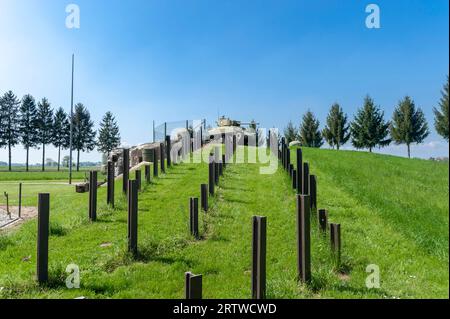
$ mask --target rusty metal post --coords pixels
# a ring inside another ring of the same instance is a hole
[[[150,184],[151,182],[151,176],[150,169],[150,165],[146,164],[148,165],[145,165],[145,176],[146,184]]]
[[[339,266],[340,263],[341,253],[341,226],[342,225],[338,224],[331,223],[330,226],[331,249],[334,255],[336,262]]]
[[[202,208],[205,212],[208,211],[208,188],[207,190],[208,186],[207,184],[201,184],[201,206]]]
[[[18,218],[21,218],[21,214],[22,200],[22,183],[19,183],[19,201],[18,214]]]
[[[215,181],[215,167],[214,160],[211,154],[210,153],[209,160],[209,192],[212,197],[214,195]]]
[[[219,185],[220,170],[219,169],[220,154],[219,147],[215,147],[214,154],[214,169],[215,169],[214,173],[215,181],[215,185]]]
[[[128,198],[128,251],[135,256],[137,255],[138,229],[138,196],[137,183],[134,179],[129,181]]]
[[[11,220],[11,213],[9,209],[9,196],[7,192],[4,192],[4,194],[6,201],[6,210],[9,217]]]
[[[326,233],[328,226],[328,211],[324,209],[319,209],[318,214],[319,228],[321,232]]]
[[[309,181],[310,183],[309,176],[309,165],[306,161],[304,164],[303,162],[303,175],[302,190],[302,194],[305,195],[309,195]]]
[[[296,152],[296,158],[297,178],[297,194],[301,194],[302,192],[303,172],[303,163],[302,150],[299,148],[297,148]]]
[[[166,143],[166,153],[167,167],[170,167],[171,165],[171,140],[170,135],[167,135],[165,139]]]
[[[153,178],[158,177],[158,166],[159,162],[158,164],[157,150],[155,147],[153,150],[153,175],[155,177]]]
[[[142,174],[140,168],[139,168],[135,170],[135,178],[137,186],[138,191],[141,191],[142,178],[141,177]]]
[[[290,151],[289,147],[287,145],[287,151],[286,149],[287,155],[286,166],[289,173],[289,171],[291,166]]]
[[[123,169],[123,193],[126,194],[127,194],[128,183],[129,179],[129,149],[123,149],[123,155],[122,159]]]
[[[226,155],[224,154],[222,154],[222,167],[223,165],[222,170],[226,168]]]
[[[198,198],[190,198],[190,229],[191,235],[195,237],[197,239],[199,239],[198,218],[198,213],[199,209],[198,204]]]
[[[202,275],[195,275],[190,272],[186,272],[185,275],[185,298],[188,299],[202,299]]]
[[[110,161],[108,161],[107,168],[107,204],[112,205],[110,206],[114,207],[114,188],[115,184],[114,177],[114,162]]]
[[[317,179],[315,175],[310,175],[309,183],[309,187],[311,202],[311,215],[315,216],[313,217],[317,216]]]
[[[97,171],[90,171],[89,174],[89,217],[90,221],[96,221],[97,217],[97,186],[98,188],[97,181]]]
[[[295,191],[297,187],[297,172],[294,168],[292,171],[292,186]]]
[[[297,195],[297,259],[298,277],[300,281],[304,283],[308,283],[311,278],[311,270],[310,247],[310,197],[307,195]]]
[[[266,217],[260,216],[253,216],[253,228],[252,251],[252,299],[265,299],[266,289],[266,221]]]
[[[223,176],[223,163],[221,162],[218,163],[218,167],[219,175],[222,176]]]
[[[49,221],[50,195],[48,194],[40,193],[38,196],[38,221],[37,244],[37,279],[40,285],[48,281],[48,248],[49,226]]]
[[[161,169],[161,173],[165,173],[165,148],[164,143],[160,143],[160,161]]]

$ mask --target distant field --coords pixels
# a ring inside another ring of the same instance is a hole
[[[5,181],[16,181],[45,180],[68,180],[69,172],[67,168],[61,169],[61,171],[57,171],[57,168],[51,167],[45,169],[45,172],[42,172],[40,167],[30,167],[29,172],[26,172],[25,167],[12,167],[12,171],[10,173],[7,166],[0,166],[0,182]],[[98,169],[100,168],[88,167],[82,167],[78,173],[75,168],[72,173],[73,179],[84,179],[86,172],[92,169]]]
[[[203,274],[203,294],[205,298],[250,298],[251,240],[251,215],[267,215],[267,294],[269,298],[449,298],[448,246],[449,240],[448,164],[357,152],[320,150],[304,148],[304,159],[310,163],[312,173],[318,176],[318,207],[329,209],[330,221],[342,224],[342,264],[336,268],[329,250],[329,239],[319,234],[316,220],[312,219],[312,281],[309,286],[299,285],[296,280],[296,233],[295,196],[287,174],[280,168],[274,175],[260,175],[258,164],[242,164],[228,165],[216,196],[210,199],[211,211],[200,216],[201,241],[195,241],[188,232],[189,196],[199,196],[200,184],[207,182],[208,170],[206,164],[182,164],[171,168],[143,190],[139,197],[139,258],[135,261],[126,253],[127,203],[121,192],[121,181],[116,182],[116,209],[108,208],[105,203],[106,188],[99,188],[98,220],[95,224],[88,221],[88,194],[76,194],[73,187],[48,183],[27,184],[25,205],[36,205],[37,193],[43,191],[51,193],[50,284],[41,288],[35,283],[36,221],[30,221],[14,232],[0,233],[0,288],[0,298],[72,298],[80,296],[91,298],[183,298],[185,270]],[[71,290],[65,287],[65,267],[71,263],[79,264],[81,272],[81,289]],[[365,287],[366,266],[374,263],[380,267],[381,289],[369,289]],[[0,172],[0,190],[15,191],[17,186],[2,181]]]

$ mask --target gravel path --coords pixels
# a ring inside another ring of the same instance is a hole
[[[18,217],[18,216],[15,211],[11,209],[10,211],[11,213],[11,217],[7,214],[6,209],[0,208],[0,228],[13,221],[17,219]]]
[[[10,207],[11,217],[10,217],[6,211],[6,207],[4,206],[0,206],[0,229],[4,228],[8,228],[17,225],[22,222],[26,220],[28,220],[37,216],[37,209],[34,207],[22,207],[21,212],[21,217],[19,220],[18,215],[18,206]]]

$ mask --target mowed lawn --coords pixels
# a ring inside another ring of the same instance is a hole
[[[116,209],[106,207],[106,187],[99,188],[98,222],[88,222],[88,194],[75,194],[73,186],[51,185],[30,185],[33,193],[25,205],[35,205],[38,191],[51,192],[50,283],[41,288],[34,282],[36,255],[36,221],[28,222],[12,232],[0,233],[0,288],[0,298],[72,298],[83,296],[90,298],[183,298],[185,271],[203,274],[203,294],[205,298],[251,298],[251,216],[256,215],[267,216],[267,297],[272,298],[448,298],[449,277],[448,268],[448,164],[411,160],[365,153],[304,149],[304,159],[310,162],[312,173],[318,175],[318,207],[329,209],[331,221],[342,224],[342,264],[336,267],[330,253],[329,238],[318,233],[316,219],[312,219],[312,282],[308,285],[299,285],[296,280],[296,232],[295,197],[288,175],[280,168],[274,175],[260,175],[258,164],[228,164],[215,197],[210,199],[211,211],[200,216],[201,240],[196,241],[188,234],[189,196],[199,196],[201,183],[207,183],[208,169],[206,164],[182,164],[174,166],[146,187],[139,196],[139,257],[133,260],[126,252],[127,215],[125,198],[121,193],[121,181],[116,181]],[[81,289],[69,289],[65,287],[66,267],[70,264],[79,265],[81,273]],[[378,264],[381,275],[381,289],[368,289],[365,285],[368,264]],[[13,186],[3,182],[0,176],[0,190]]]

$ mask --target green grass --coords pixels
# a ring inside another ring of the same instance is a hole
[[[178,164],[145,188],[139,196],[139,256],[135,260],[126,253],[126,200],[121,194],[121,181],[116,182],[116,208],[112,209],[105,204],[106,188],[99,188],[98,222],[90,223],[87,219],[88,194],[75,194],[73,187],[57,185],[25,185],[28,196],[24,205],[35,205],[38,191],[51,192],[50,282],[48,286],[40,287],[35,283],[36,221],[30,221],[14,232],[0,234],[0,276],[1,298],[73,298],[81,295],[90,298],[183,298],[184,272],[203,273],[203,293],[205,298],[250,298],[251,240],[251,215],[267,215],[267,295],[271,298],[448,298],[449,279],[448,264],[448,166],[440,163],[353,152],[304,149],[304,158],[311,163],[311,172],[318,176],[318,207],[329,209],[331,221],[342,223],[342,265],[335,265],[329,249],[329,239],[318,233],[316,220],[312,219],[312,281],[310,285],[297,285],[296,276],[295,196],[288,177],[280,168],[274,175],[261,175],[257,164],[228,165],[216,196],[210,199],[211,211],[200,216],[202,240],[196,241],[188,233],[189,196],[199,196],[200,184],[207,182],[207,164]],[[72,262],[81,269],[81,289],[70,290],[65,287],[65,267]],[[368,264],[378,264],[381,274],[381,289],[365,288],[366,268]],[[3,183],[0,175],[0,190],[15,191],[15,185]],[[111,243],[109,247],[99,247],[103,243]]]
[[[44,172],[41,171],[41,167],[36,167],[34,166],[29,168],[29,172],[26,172],[25,167],[12,167],[12,171],[10,173],[7,166],[0,166],[0,182],[9,181],[39,181],[56,180],[67,181],[69,177],[69,172],[67,168],[63,168],[59,171],[54,167],[46,167]],[[83,167],[77,172],[75,168],[72,173],[73,180],[84,180],[85,176],[85,173],[94,168],[90,167]]]

